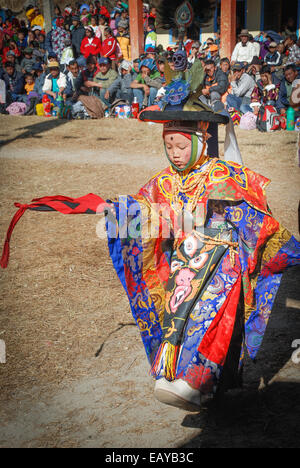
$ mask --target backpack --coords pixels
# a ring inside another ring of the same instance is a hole
[[[280,129],[282,124],[281,120],[282,120],[275,107],[271,105],[262,105],[259,110],[256,122],[256,127],[259,131],[264,132],[274,131]]]

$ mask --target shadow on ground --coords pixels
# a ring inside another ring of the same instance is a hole
[[[19,128],[18,130],[23,130],[23,132],[16,136],[12,138],[5,140],[0,140],[0,147],[5,146],[15,141],[24,139],[29,138],[42,138],[42,133],[52,130],[69,122],[68,120],[64,119],[50,118],[52,119],[47,119],[41,122]]]
[[[230,391],[207,404],[201,413],[188,415],[183,419],[182,426],[201,429],[200,434],[190,440],[183,443],[182,448],[242,448],[247,447],[288,448],[300,448],[300,364],[294,364],[290,361],[293,351],[292,345],[293,341],[300,338],[300,308],[287,308],[286,303],[299,301],[299,291],[300,269],[294,267],[284,275],[269,322],[262,346],[258,354],[256,364],[246,358],[244,377],[244,389]]]

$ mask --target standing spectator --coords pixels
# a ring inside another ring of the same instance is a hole
[[[95,35],[101,40],[101,44],[105,39],[104,31],[107,25],[107,21],[105,17],[103,16],[99,16],[98,25],[97,30],[96,28]]]
[[[253,48],[254,52],[254,56],[259,56],[260,52],[260,43],[259,41],[254,39],[252,35],[250,34],[249,40]]]
[[[97,16],[93,15],[91,18],[90,28],[91,27],[93,29],[95,36],[99,38],[99,35],[97,35],[98,29],[98,20]]]
[[[33,28],[35,26],[40,26],[43,31],[45,27],[45,23],[44,18],[40,11],[38,7],[35,7],[33,17],[31,21],[31,28]]]
[[[224,105],[221,101],[222,96],[226,93],[228,86],[228,78],[226,74],[219,68],[217,68],[213,60],[208,60],[205,65],[205,75],[203,85],[202,94],[205,98],[208,104],[210,104],[214,111],[218,111],[224,109]]]
[[[60,62],[65,45],[65,41],[66,39],[70,39],[70,33],[63,28],[64,21],[63,17],[59,17],[56,21],[56,29],[52,29],[51,38],[52,48],[58,59]]]
[[[72,19],[73,28],[71,32],[71,39],[73,48],[75,55],[76,58],[80,56],[80,49],[82,41],[85,36],[85,30],[83,26],[81,25],[80,21],[79,16],[73,16]]]
[[[249,40],[250,35],[248,31],[249,30],[242,30],[240,34],[239,33],[240,42],[237,43],[234,49],[231,58],[232,65],[233,64],[237,62],[243,62],[244,64],[248,64],[252,61],[254,54],[255,56],[255,51],[252,44]]]
[[[60,8],[58,4],[57,3],[54,7],[54,17],[52,21],[52,29],[55,29],[56,27],[56,22],[57,18],[62,16],[62,13]]]
[[[86,58],[90,55],[92,55],[96,56],[101,54],[101,43],[100,39],[96,37],[93,28],[90,26],[88,26],[85,33],[86,35],[83,39],[81,44],[80,51],[82,55]]]
[[[294,33],[286,38],[284,43],[287,48],[289,52],[288,57],[288,59],[286,63],[287,65],[294,64],[297,66],[300,66],[300,48],[299,48],[296,43],[297,41],[297,37]]]
[[[286,111],[289,106],[289,102],[292,90],[292,84],[295,79],[300,77],[295,65],[291,64],[284,69],[284,76],[281,82],[279,90],[279,95],[276,106],[279,113],[285,116]]]
[[[198,58],[199,51],[200,47],[200,42],[198,41],[194,41],[191,46],[190,53],[188,57],[188,64],[189,68],[191,67],[194,62],[196,58]]]
[[[99,1],[95,1],[94,4],[95,4],[95,8],[96,12],[95,13],[96,15],[105,17],[107,20],[111,17],[110,16],[109,12],[105,6],[101,6],[101,2]]]
[[[129,61],[131,60],[130,39],[128,31],[128,20],[125,20],[121,19],[118,24],[118,32],[116,38],[119,44],[123,58],[124,60]]]
[[[113,35],[110,27],[106,27],[104,31],[105,40],[103,41],[102,46],[102,56],[108,58],[112,61],[113,65],[117,58],[117,41]]]
[[[70,29],[72,25],[72,7],[68,6],[66,7],[65,7],[63,15],[64,17],[64,26],[67,31],[70,31]]]
[[[255,81],[250,75],[245,72],[245,65],[242,63],[237,63],[232,66],[233,73],[230,79],[231,82],[232,94],[228,94],[226,102],[229,109],[232,107],[244,113],[253,111],[249,105],[251,101],[251,95],[253,90],[255,86]]]
[[[157,36],[155,28],[155,22],[154,18],[149,17],[148,20],[148,24],[146,29],[147,31],[145,38],[145,50],[146,52],[149,47],[156,49]]]

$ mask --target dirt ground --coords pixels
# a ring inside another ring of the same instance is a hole
[[[0,338],[6,343],[6,363],[0,364],[0,447],[87,447],[130,448],[299,447],[300,363],[291,359],[296,339],[300,343],[299,270],[292,268],[284,277],[256,364],[246,361],[243,390],[229,392],[220,400],[209,402],[200,414],[192,414],[163,405],[153,399],[153,384],[138,331],[131,316],[127,299],[112,267],[105,240],[97,238],[96,230],[100,217],[84,215],[76,216],[27,212],[13,232],[9,267],[0,271],[1,289]],[[166,166],[162,144],[160,125],[150,125],[131,120],[113,120],[63,121],[52,118],[0,116],[0,166],[0,239],[4,240],[8,225],[15,211],[14,202],[26,202],[42,196],[60,194],[76,197],[92,192],[107,197],[135,193],[155,173]],[[299,167],[296,155],[297,133],[283,131],[267,134],[237,129],[237,137],[245,165],[272,179],[267,191],[270,207],[275,217],[298,238]],[[224,127],[219,130],[221,157],[224,140]]]

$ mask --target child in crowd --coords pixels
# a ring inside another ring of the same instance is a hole
[[[34,75],[31,73],[26,73],[25,76],[25,84],[24,88],[26,92],[26,93],[28,96],[30,92],[33,92],[35,83],[34,79]]]
[[[22,72],[23,74],[27,73],[31,73],[32,71],[33,64],[35,63],[35,59],[33,57],[33,48],[29,47],[26,47],[24,51],[24,57],[21,62],[20,67],[21,65]]]

